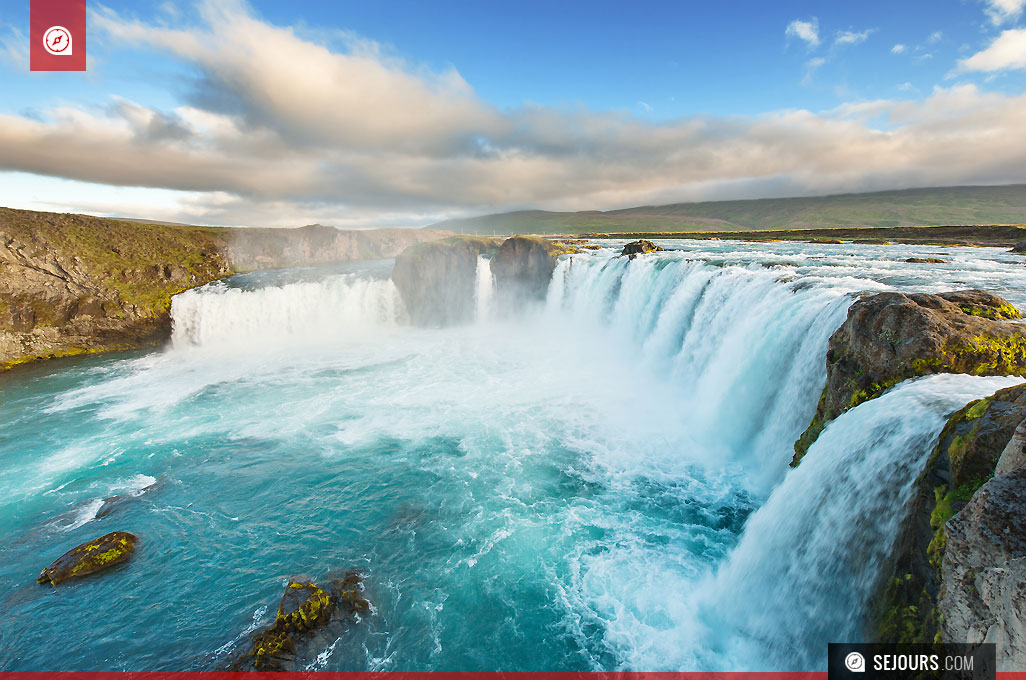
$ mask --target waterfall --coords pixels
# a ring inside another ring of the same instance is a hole
[[[173,298],[171,312],[173,326],[172,343],[175,348],[219,346],[241,348],[288,343],[335,342],[338,338],[392,326],[403,319],[402,303],[391,281],[346,274],[331,276],[319,281],[298,282],[249,290],[230,287],[220,282],[187,291]]]
[[[484,322],[489,318],[494,292],[494,280],[490,265],[490,260],[484,256],[479,256],[477,262],[475,288],[476,317],[479,322]]]
[[[629,622],[635,630],[621,631],[617,620],[612,623],[615,635],[645,636],[649,644],[627,650],[622,661],[626,667],[649,668],[697,667],[708,670],[825,670],[827,642],[862,641],[868,600],[873,594],[879,572],[897,538],[913,488],[948,414],[968,402],[1022,381],[1016,377],[983,378],[964,375],[936,375],[904,383],[892,391],[843,414],[826,428],[801,464],[773,492],[765,504],[749,518],[739,543],[716,572],[698,581],[658,584],[686,605],[677,610],[673,621]]]
[[[825,378],[825,354],[830,334],[840,325],[852,300],[850,287],[811,282],[761,267],[718,267],[695,261],[651,257],[634,260],[596,256],[576,256],[558,263],[546,302],[546,316],[592,332],[609,332],[623,351],[636,353],[640,367],[669,379],[679,390],[678,412],[690,425],[697,444],[715,456],[752,462],[753,485],[764,491],[781,479],[791,458],[793,442],[810,421]]]

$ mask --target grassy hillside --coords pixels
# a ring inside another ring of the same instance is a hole
[[[524,233],[550,234],[675,231],[680,232],[823,228],[893,227],[927,225],[1026,224],[1026,184],[988,187],[948,187],[814,197],[684,203],[609,211],[562,212],[524,211],[445,221],[431,227],[464,233],[499,234]]]

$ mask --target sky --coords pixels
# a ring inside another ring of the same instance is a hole
[[[1026,182],[1026,0],[953,0],[833,2],[559,1],[552,0],[299,2],[222,0],[88,3],[88,67],[86,72],[29,72],[29,0],[0,2],[0,206],[211,224],[290,227],[316,222],[343,227],[421,226],[452,217],[520,209],[589,210],[686,201],[824,194],[931,186]]]

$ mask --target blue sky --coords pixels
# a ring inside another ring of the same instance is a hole
[[[8,0],[0,17],[0,205],[130,215],[195,222],[287,226],[318,221],[346,226],[419,225],[449,216],[531,207],[559,209],[612,208],[654,202],[839,192],[948,184],[1026,182],[1026,27],[1022,0],[979,0],[886,3],[786,2],[329,2],[89,2],[89,71],[33,74],[27,70],[28,1]]]

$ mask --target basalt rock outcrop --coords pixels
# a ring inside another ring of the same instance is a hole
[[[1019,469],[994,477],[978,490],[963,509],[948,522],[945,528],[947,539],[941,570],[943,588],[939,603],[939,618],[942,639],[946,641],[963,641],[972,644],[987,642],[996,643],[998,670],[1009,671],[1026,669],[1026,468]]]
[[[334,619],[347,618],[370,611],[370,605],[362,596],[362,576],[353,570],[339,580],[333,580],[323,588],[306,579],[291,579],[281,600],[273,625],[253,635],[251,649],[235,660],[228,668],[232,671],[296,671],[295,660],[311,637],[324,628]]]
[[[475,299],[478,263],[481,256],[495,252],[501,243],[498,239],[475,236],[454,236],[442,240],[423,243],[407,248],[397,256],[391,277],[403,300],[411,321],[417,325],[444,326],[472,321],[476,307]]]
[[[115,531],[76,547],[64,554],[44,569],[38,578],[36,583],[56,585],[70,579],[77,578],[105,570],[128,561],[135,552],[137,537],[127,532]]]
[[[656,252],[664,250],[664,249],[650,241],[642,239],[628,243],[624,246],[621,252],[621,256],[626,256],[633,260],[637,255],[652,252]]]
[[[392,257],[411,244],[442,237],[444,233],[427,230],[391,230],[348,232],[317,225],[300,229],[240,229],[130,222],[123,220],[0,208],[0,370],[39,359],[144,347],[161,343],[170,335],[170,297],[185,290],[240,271],[326,263],[356,259]]]
[[[482,255],[489,258],[487,275],[492,276],[497,306],[502,310],[514,311],[528,301],[543,299],[559,256],[580,252],[576,246],[556,243],[540,237],[516,236],[505,240],[476,236],[456,236],[408,248],[397,257],[392,276],[412,322],[419,325],[444,326],[468,322],[476,318],[479,269]]]
[[[514,310],[528,301],[544,299],[559,256],[565,254],[571,254],[581,252],[573,243],[555,243],[544,238],[527,236],[514,236],[504,241],[490,262],[490,269],[494,279],[497,296],[500,305],[505,309]]]
[[[908,507],[902,510],[907,516],[877,598],[871,637],[881,641],[902,642],[966,641],[948,625],[939,602],[945,596],[961,602],[971,599],[972,579],[966,579],[966,572],[943,571],[954,530],[961,536],[956,544],[957,552],[952,558],[959,564],[983,565],[989,561],[993,568],[1002,569],[999,549],[970,557],[966,549],[987,531],[987,520],[981,520],[993,503],[979,503],[981,509],[964,516],[962,512],[990,482],[1009,476],[993,477],[1026,416],[1026,384],[1000,390],[990,397],[972,402],[951,416],[942,431],[923,472],[915,483],[915,493]],[[998,544],[1015,537],[995,535]],[[953,517],[962,517],[963,521],[951,523]],[[966,633],[970,627],[966,624],[960,631]],[[1021,538],[1023,524],[1016,529]]]
[[[879,395],[885,390],[908,378],[938,373],[964,373],[978,375],[1026,375],[1026,324],[1021,323],[1019,311],[1004,299],[985,291],[968,290],[937,294],[880,293],[863,298],[851,306],[846,320],[830,338],[827,356],[827,379],[813,420],[797,442],[792,466],[796,466],[827,423],[845,411]]]

